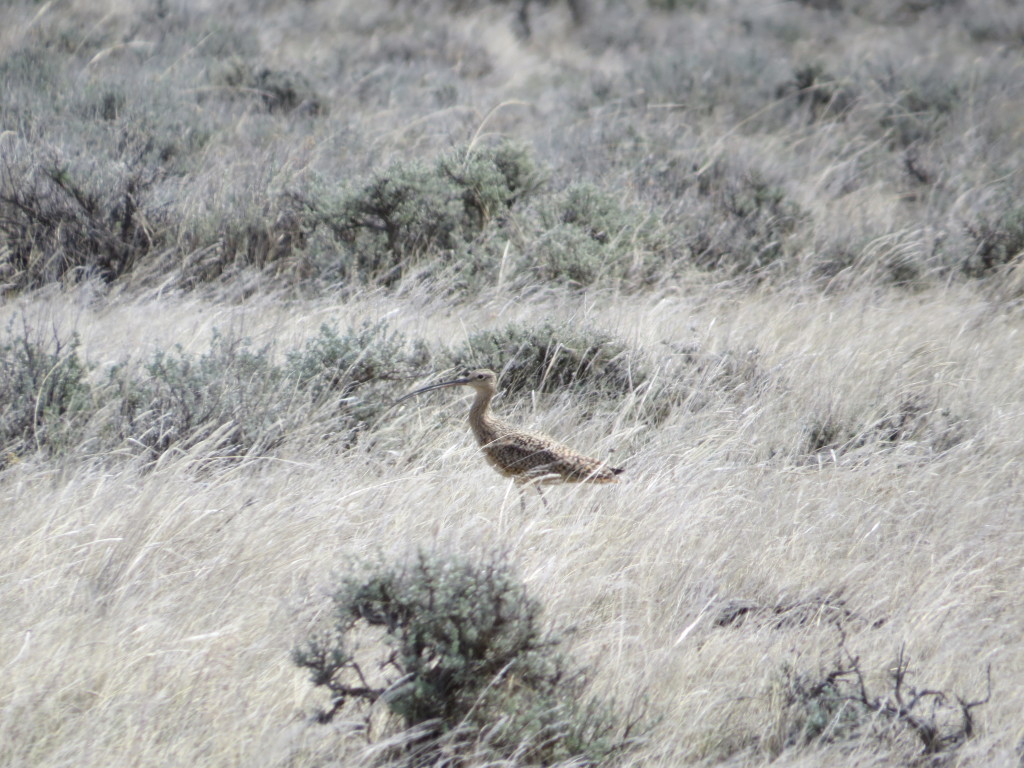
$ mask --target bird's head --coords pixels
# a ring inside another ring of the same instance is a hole
[[[400,398],[397,402],[401,402],[416,395],[442,388],[464,385],[472,387],[479,392],[481,391],[493,394],[497,391],[497,375],[489,369],[474,369],[464,371],[455,378],[430,385],[414,391]]]

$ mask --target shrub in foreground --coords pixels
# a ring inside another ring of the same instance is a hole
[[[541,607],[499,558],[476,562],[421,553],[406,563],[378,565],[342,576],[334,597],[333,623],[308,637],[293,653],[294,663],[310,671],[313,684],[328,689],[332,702],[317,718],[326,723],[343,709],[370,711],[378,704],[386,708],[393,726],[408,731],[401,750],[408,764],[433,764],[445,758],[512,759],[541,765],[570,759],[581,765],[604,763],[630,745],[632,726],[622,725],[613,708],[587,696],[585,674],[570,668],[558,637],[542,626]]]
[[[784,666],[773,697],[783,704],[784,712],[777,722],[778,729],[767,746],[776,754],[789,747],[816,742],[836,742],[856,740],[867,736],[896,745],[916,742],[922,756],[950,755],[976,735],[975,709],[988,703],[991,697],[991,669],[987,674],[987,692],[985,697],[971,700],[948,691],[927,687],[920,688],[910,683],[910,661],[901,647],[894,665],[889,666],[887,683],[879,689],[868,683],[860,658],[847,651],[844,638],[840,642],[838,657],[831,666],[815,673]]]

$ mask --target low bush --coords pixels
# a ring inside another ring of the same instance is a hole
[[[629,747],[636,724],[622,725],[613,707],[586,696],[586,674],[571,668],[561,648],[561,639],[543,626],[541,607],[499,557],[478,562],[422,553],[408,562],[392,565],[380,563],[345,573],[333,595],[334,612],[330,624],[311,634],[293,653],[293,663],[310,671],[313,684],[328,691],[331,703],[317,718],[327,723],[342,709],[369,711],[380,702],[393,719],[388,738],[399,727],[409,732],[402,748],[408,765],[434,765],[443,757],[463,765],[466,757],[543,764],[570,760],[585,765],[603,764]]]
[[[336,392],[346,396],[362,385],[376,381],[391,381],[408,375],[409,358],[405,353],[407,344],[403,335],[390,329],[386,321],[376,322],[365,321],[358,327],[352,327],[342,334],[334,325],[322,324],[316,336],[306,341],[301,349],[288,353],[288,369],[300,386],[312,390],[317,396],[327,392]]]
[[[787,195],[780,184],[755,168],[734,167],[723,161],[716,161],[696,179],[694,206],[684,214],[683,231],[687,233],[687,243],[694,264],[704,270],[755,276],[783,260],[789,252],[789,240],[805,214]]]
[[[891,63],[875,68],[871,75],[877,88],[881,91],[884,106],[877,124],[892,148],[901,149],[934,141],[947,127],[963,102],[964,96],[960,91],[964,86],[949,76],[944,64],[937,59],[920,67],[893,67]]]
[[[52,282],[96,277],[109,282],[131,271],[141,257],[155,246],[154,222],[141,215],[149,191],[160,172],[145,159],[150,150],[141,138],[133,153],[122,162],[106,162],[98,158],[66,158],[54,150],[41,157],[35,153],[5,155],[0,168],[0,237],[6,246],[0,250],[0,280],[13,287],[36,287]]]
[[[974,250],[961,264],[961,273],[970,278],[981,278],[996,274],[1002,268],[1020,259],[1024,254],[1024,206],[1010,207],[999,215],[990,217],[979,217],[963,225]]]
[[[144,368],[145,376],[119,366],[110,372],[111,397],[117,413],[110,428],[116,439],[154,459],[169,450],[187,451],[204,442],[206,455],[228,458],[271,449],[280,443],[298,416],[292,407],[294,391],[280,369],[271,362],[267,350],[253,350],[245,340],[229,338],[216,334],[208,351],[199,355],[186,354],[179,346],[173,353],[157,352]]]
[[[462,254],[516,204],[535,190],[539,177],[529,153],[519,145],[504,142],[497,145],[459,149],[443,155],[431,164],[415,161],[398,162],[360,184],[333,204],[330,200],[305,200],[318,222],[326,226],[345,249],[336,268],[339,277],[349,280],[369,280],[388,285],[429,255],[449,264]]]
[[[87,379],[87,366],[77,353],[79,342],[76,335],[65,341],[55,334],[48,339],[30,330],[26,325],[19,332],[9,327],[6,339],[0,340],[0,468],[21,456],[38,450],[48,454],[61,453],[71,448],[81,436],[82,429],[93,411],[91,388]]]
[[[288,113],[298,109],[310,116],[318,115],[322,108],[322,100],[304,76],[300,73],[277,70],[262,66],[253,66],[236,57],[216,66],[211,73],[211,82],[217,89],[216,93],[229,95],[233,97],[254,100],[270,113]]]
[[[844,85],[821,65],[817,63],[805,63],[794,67],[791,79],[779,85],[776,89],[776,97],[780,99],[792,99],[791,109],[805,113],[808,123],[840,118],[850,109],[856,98],[849,87]]]
[[[527,392],[570,392],[594,403],[628,394],[649,380],[646,369],[624,344],[604,333],[545,324],[533,327],[515,325],[475,334],[459,348],[430,348],[420,339],[410,340],[381,320],[342,329],[328,324],[277,362],[269,349],[253,348],[249,341],[215,333],[207,350],[194,354],[179,347],[157,352],[142,365],[123,362],[89,378],[89,365],[77,355],[77,337],[44,339],[28,328],[0,342],[0,451],[12,457],[37,449],[63,454],[85,447],[92,453],[127,452],[153,461],[168,452],[199,452],[205,458],[235,458],[272,452],[300,427],[310,427],[348,447],[387,411],[409,380],[421,379],[431,370],[447,367],[491,367],[502,373],[502,388],[514,396]]]
[[[783,712],[777,723],[778,731],[769,740],[768,749],[774,756],[789,747],[816,742],[838,742],[870,737],[896,747],[912,738],[924,756],[948,755],[959,748],[976,734],[973,710],[991,701],[991,669],[988,673],[988,691],[984,698],[969,700],[960,695],[929,687],[920,688],[909,683],[910,663],[902,647],[894,664],[889,665],[886,683],[880,692],[868,683],[861,661],[847,650],[843,637],[835,662],[813,673],[787,665],[783,667],[771,697],[782,704]]]
[[[349,444],[393,400],[395,381],[414,375],[426,352],[421,344],[409,344],[385,323],[366,323],[343,332],[326,324],[300,348],[289,352],[283,365],[274,364],[268,349],[253,349],[246,340],[215,335],[207,352],[195,356],[178,349],[170,353],[158,352],[141,372],[120,367],[109,374],[117,416],[113,431],[118,439],[155,457],[169,450],[187,450],[207,440],[206,454],[228,458],[274,450],[298,426],[309,423]]]
[[[612,282],[640,286],[648,284],[668,268],[673,253],[667,231],[651,213],[620,203],[608,194],[589,184],[575,184],[545,203],[540,215],[539,235],[526,252],[526,264],[543,283],[552,282],[583,286]]]
[[[867,414],[859,421],[850,416],[844,417],[832,412],[817,416],[806,424],[801,452],[809,454],[823,453],[840,455],[868,446],[876,450],[886,450],[908,442],[916,443],[931,451],[943,452],[962,442],[967,437],[964,419],[948,409],[939,407],[922,395],[902,397],[884,411]]]
[[[332,325],[322,325],[317,335],[307,340],[302,348],[288,353],[286,367],[287,375],[317,403],[330,399],[339,403],[330,410],[352,430],[359,430],[382,414],[390,405],[394,398],[395,383],[419,376],[430,359],[430,353],[422,341],[409,342],[403,334],[393,331],[385,321],[374,323],[365,320],[361,325],[342,332]]]
[[[498,373],[502,390],[513,396],[532,391],[548,393],[570,391],[577,395],[588,394],[598,397],[616,397],[631,392],[647,380],[648,374],[645,367],[631,354],[626,346],[609,334],[591,329],[576,330],[569,327],[546,323],[530,326],[514,323],[499,329],[472,334],[465,343],[450,353],[454,367],[490,367]]]

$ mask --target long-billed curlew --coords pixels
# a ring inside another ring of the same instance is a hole
[[[399,398],[398,403],[419,394],[451,386],[471,386],[475,391],[475,398],[470,409],[469,422],[475,437],[489,463],[501,474],[511,478],[519,485],[530,484],[536,488],[543,502],[547,505],[539,486],[547,483],[578,482],[609,483],[618,481],[616,477],[623,469],[608,466],[605,462],[584,456],[544,435],[517,429],[494,416],[490,409],[490,402],[497,392],[497,377],[493,371],[484,369],[466,371],[456,378],[424,387]],[[520,498],[525,510],[525,497]]]

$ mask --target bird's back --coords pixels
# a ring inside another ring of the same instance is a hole
[[[610,467],[604,462],[583,455],[541,434],[513,428],[502,421],[492,417],[481,423],[473,425],[474,434],[490,463],[502,474],[523,481],[550,482],[591,482],[600,483],[617,482],[616,475],[622,473],[622,469]]]

